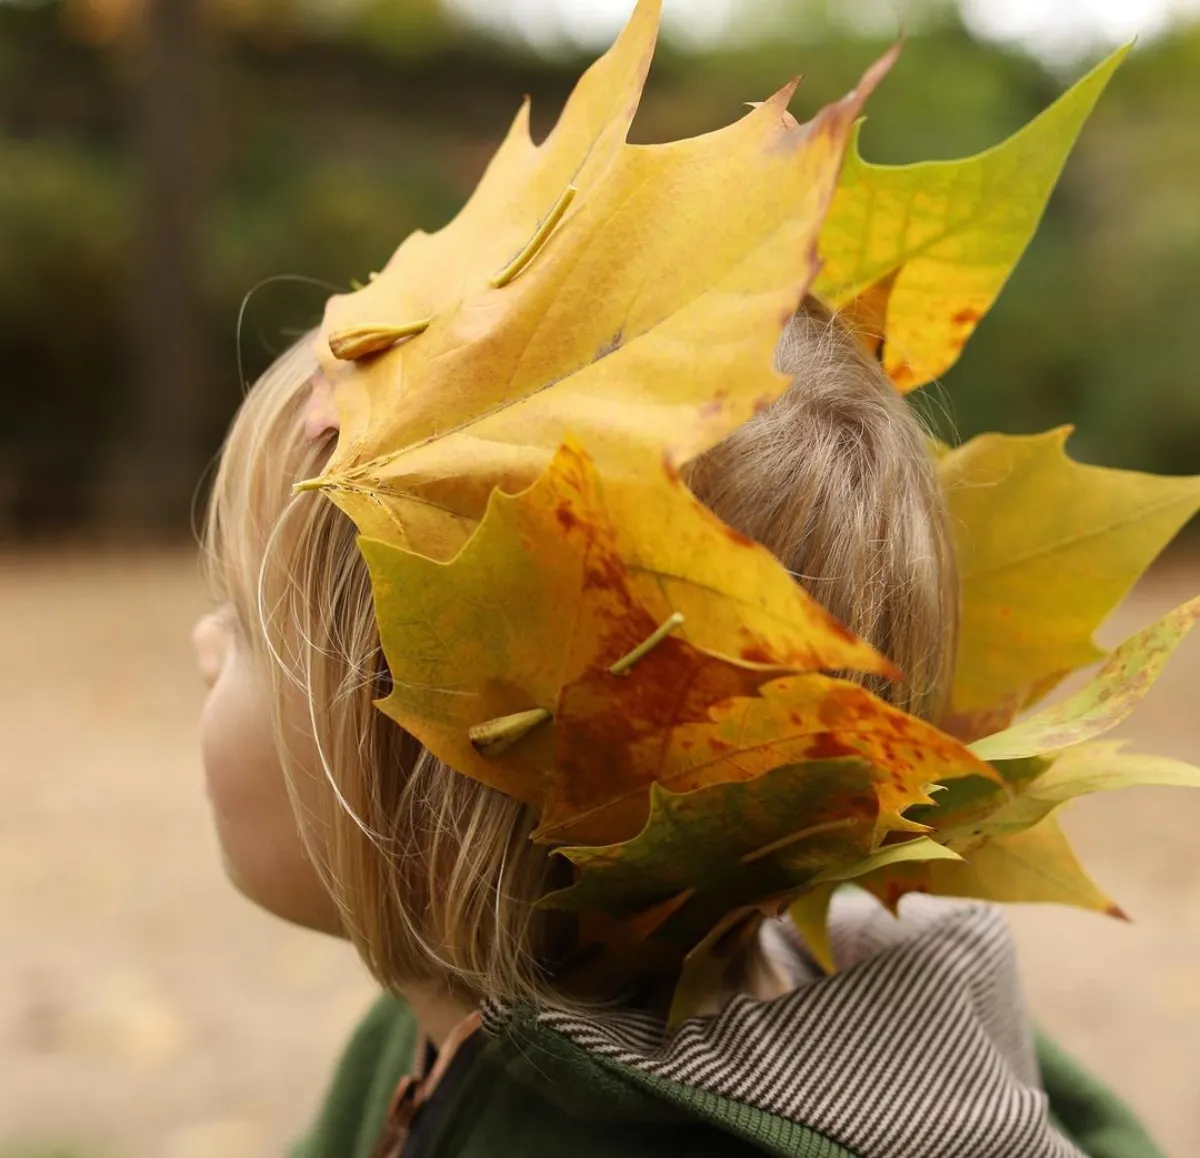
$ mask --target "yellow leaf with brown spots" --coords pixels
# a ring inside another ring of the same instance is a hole
[[[1068,154],[1092,108],[1128,49],[1111,54],[1025,127],[999,145],[966,159],[893,166],[869,163],[860,156],[855,135],[820,242],[824,265],[813,289],[835,308],[849,311],[870,350],[882,346],[882,365],[898,388],[908,391],[936,379],[952,366],[967,338],[993,303],[1033,235]]]
[[[988,761],[1011,760],[1050,753],[1095,738],[1123,722],[1160,675],[1168,659],[1200,619],[1200,596],[1178,607],[1148,627],[1134,634],[1113,651],[1097,673],[1073,695],[1041,710],[1000,733],[987,736],[971,745],[975,754]]]
[[[693,497],[672,469],[659,463],[635,486],[601,480],[588,453],[568,443],[533,487],[516,496],[496,492],[475,534],[454,559],[444,564],[388,543],[362,539],[393,689],[380,707],[450,766],[555,816],[555,829],[539,838],[579,839],[571,822],[573,811],[584,815],[593,841],[625,839],[645,820],[650,784],[672,774],[658,749],[680,728],[709,719],[715,706],[753,695],[765,683],[789,672],[849,669],[894,676],[891,663],[853,635],[806,594],[768,550],[732,532]],[[833,710],[811,695],[789,711]],[[674,530],[665,549],[658,517]]]
[[[776,767],[841,758],[860,758],[870,767],[880,807],[880,825],[887,830],[913,829],[900,814],[914,805],[928,801],[927,786],[964,776],[991,777],[992,769],[959,742],[928,723],[891,706],[856,683],[813,672],[764,681],[758,695],[714,704],[706,719],[683,722],[669,731],[631,736],[615,763],[610,755],[598,756],[599,730],[593,743],[578,751],[565,747],[550,782],[551,790],[537,835],[545,839],[594,842],[614,825],[621,831],[635,831],[646,817],[645,782],[650,779],[680,794],[715,782],[750,781]],[[604,761],[609,773],[585,774],[590,765]],[[571,689],[564,694],[564,710],[572,711]],[[608,716],[603,725],[619,729],[619,723]]]

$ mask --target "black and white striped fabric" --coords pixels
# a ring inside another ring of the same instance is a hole
[[[1082,1153],[1049,1123],[1020,987],[1014,950],[1003,914],[991,906],[918,896],[906,897],[899,921],[865,894],[842,891],[831,913],[831,938],[839,972],[825,978],[794,947],[790,953],[798,986],[771,1002],[738,995],[716,1016],[690,1019],[668,1036],[661,1021],[643,1014],[618,1012],[586,1017],[549,1009],[539,1014],[539,1022],[599,1056],[676,1083],[699,1088],[795,1121],[822,1133],[867,1158],[1081,1158]],[[498,1029],[505,1011],[493,1007],[484,1018]]]

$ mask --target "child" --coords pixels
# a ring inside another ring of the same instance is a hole
[[[350,519],[322,496],[292,489],[323,471],[338,434],[313,422],[313,395],[325,386],[308,341],[274,364],[246,398],[228,437],[210,506],[206,551],[221,609],[196,626],[198,662],[210,688],[202,726],[203,760],[228,876],[251,900],[286,920],[350,939],[386,992],[351,1041],[315,1130],[297,1152],[307,1158],[517,1155],[780,1155],[837,1158],[1148,1157],[1158,1152],[1128,1113],[1027,1026],[1004,920],[989,906],[913,897],[897,922],[871,900],[838,897],[829,920],[837,972],[826,976],[785,922],[767,922],[737,971],[708,993],[701,1013],[668,1031],[662,1002],[640,989],[633,971],[618,990],[591,991],[564,970],[577,928],[569,915],[535,906],[544,893],[570,883],[569,865],[529,838],[538,820],[530,806],[447,767],[374,706],[390,689],[369,576]],[[817,600],[906,674],[902,683],[867,677],[874,692],[921,718],[937,720],[946,702],[955,648],[958,586],[946,515],[925,433],[899,394],[845,325],[809,298],[786,327],[776,357],[791,387],[690,465],[684,474],[693,492],[732,528],[768,547]]]
[[[1035,1061],[1004,921],[990,908],[929,902],[896,923],[880,909],[851,904],[834,913],[833,937],[842,972],[822,979],[798,946],[776,930],[750,985],[711,1022],[688,1023],[664,1048],[664,1027],[649,1014],[580,1012],[545,969],[555,953],[554,915],[532,909],[553,872],[522,805],[439,764],[372,705],[386,684],[366,569],[350,521],[329,503],[291,494],[293,484],[317,473],[333,439],[309,440],[304,424],[315,367],[303,343],[281,359],[250,392],[229,436],[212,499],[207,550],[223,608],[196,628],[200,665],[211,687],[203,722],[204,763],[230,879],[251,899],[285,919],[350,938],[390,994],[369,1015],[350,1046],[317,1129],[301,1153],[311,1158],[392,1153],[413,1115],[411,1073],[429,1041],[441,1081],[416,1120],[404,1155],[521,1153],[879,1155],[1150,1155],[1157,1152],[1126,1113],[1044,1041]],[[898,394],[843,326],[809,301],[783,335],[778,364],[795,379],[784,396],[697,461],[690,478],[696,493],[730,524],[769,546],[828,607],[911,674],[900,693],[922,714],[936,714],[945,694],[954,635],[954,564],[924,433]],[[922,1015],[935,996],[947,1016],[930,1027]],[[493,1000],[484,1031],[472,1032],[481,1005]],[[399,1082],[403,1091],[385,1131],[385,1116]]]

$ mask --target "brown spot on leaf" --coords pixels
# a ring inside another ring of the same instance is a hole
[[[818,760],[834,759],[855,754],[854,748],[840,739],[834,733],[818,733],[812,738],[807,756],[809,759]]]
[[[560,526],[565,533],[570,533],[579,523],[578,517],[571,508],[569,503],[563,502],[556,507],[556,518]]]
[[[957,326],[963,327],[972,326],[980,320],[980,312],[972,308],[964,308],[953,315],[952,321]]]
[[[614,592],[622,596],[625,602],[629,602],[628,583],[628,575],[626,569],[618,558],[605,554],[597,558],[593,556],[584,572],[584,585],[586,590],[601,590]]]

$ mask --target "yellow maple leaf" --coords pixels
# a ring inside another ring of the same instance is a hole
[[[1091,637],[1099,625],[1200,504],[1200,477],[1168,477],[1077,464],[1064,453],[1069,427],[1033,436],[983,435],[942,455],[937,468],[954,527],[962,590],[962,619],[950,717],[943,723],[957,735],[970,740],[1005,727],[1016,711],[1040,697],[1067,673],[1104,656]]]
[[[318,351],[325,368],[336,373],[345,367],[327,346],[330,335],[340,335],[343,346],[357,337],[359,345],[369,342],[369,332],[379,331],[375,341],[387,341],[386,329],[458,308],[468,293],[478,290],[517,255],[553,210],[567,187],[603,173],[620,147],[635,114],[654,50],[660,4],[642,0],[613,46],[582,75],[565,106],[554,129],[540,146],[533,143],[529,128],[529,99],[522,104],[509,130],[466,204],[449,225],[431,234],[418,230],[407,236],[382,271],[359,291],[330,299]],[[349,431],[351,441],[360,435],[378,444],[383,431]]]
[[[989,309],[1035,231],[1045,205],[1083,123],[1128,49],[1112,53],[1027,126],[999,145],[966,159],[893,166],[866,163],[859,153],[855,133],[820,241],[824,264],[813,290],[836,308],[845,310],[873,349],[882,341],[882,366],[900,390],[911,390],[933,380],[950,368],[981,317]]]
[[[624,143],[657,28],[658,3],[643,0],[617,44],[586,74],[547,141],[534,147],[522,113],[463,214],[437,234],[411,236],[370,286],[330,301],[321,338],[351,364],[342,367],[325,351],[342,433],[322,477],[302,485],[321,488],[372,538],[401,543],[432,558],[449,559],[468,537],[496,486],[515,492],[531,484],[568,434],[582,435],[605,476],[635,473],[667,451],[677,463],[699,454],[780,394],[788,380],[772,369],[773,348],[817,269],[816,243],[855,115],[892,57],[885,57],[851,94],[800,127],[787,112],[792,83],[728,128],[689,140],[637,148]]]
[[[496,491],[476,532],[455,558],[445,564],[393,545],[364,538],[359,542],[371,574],[381,638],[394,686],[381,708],[450,766],[533,805],[550,807],[564,792],[577,799],[618,795],[628,808],[610,810],[595,837],[624,840],[644,821],[650,784],[666,774],[658,750],[680,725],[707,719],[714,705],[755,692],[763,683],[789,671],[847,669],[896,675],[893,666],[812,600],[767,550],[730,530],[693,497],[670,467],[660,463],[635,485],[601,482],[592,459],[577,445],[567,444],[533,487],[515,496]],[[674,530],[666,552],[660,525],[646,518],[656,510]],[[552,771],[569,765],[573,771],[569,793]],[[818,696],[811,710],[833,710]]]

